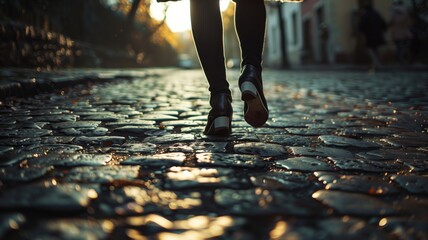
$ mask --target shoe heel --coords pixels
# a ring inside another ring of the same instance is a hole
[[[231,117],[223,116],[222,116],[214,119],[211,123],[209,127],[205,130],[204,134],[209,135],[215,135],[219,136],[223,135],[227,135],[231,133]]]
[[[253,99],[257,97],[258,93],[256,86],[251,82],[247,81],[241,84],[240,88],[242,95],[241,99],[245,101]]]
[[[226,116],[222,116],[214,119],[214,131],[222,130],[226,129],[226,130],[230,128],[230,118]]]

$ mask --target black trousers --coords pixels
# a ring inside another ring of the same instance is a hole
[[[210,86],[209,89],[212,94],[229,91],[229,83],[227,82],[223,44],[223,29],[220,9],[219,4],[219,0],[191,0],[191,12],[192,30],[193,36],[200,62]],[[264,41],[266,18],[266,10],[263,0],[244,0],[236,2],[235,21],[235,25],[240,44],[242,56],[242,66],[249,64],[261,69],[262,56]]]

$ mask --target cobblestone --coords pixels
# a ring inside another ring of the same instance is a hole
[[[320,190],[311,195],[316,199],[329,206],[339,213],[344,215],[363,216],[383,216],[388,215],[397,214],[397,211],[393,209],[392,205],[385,202],[381,200],[370,196],[357,193],[352,193],[342,192],[330,190]],[[369,201],[370,204],[361,204]]]
[[[331,190],[336,190],[354,192],[360,192],[372,195],[382,195],[395,194],[399,192],[398,188],[389,182],[384,180],[380,177],[365,175],[344,175],[328,172],[315,172],[315,174],[321,182],[326,185],[324,189]]]
[[[91,198],[98,198],[97,191],[93,188],[89,188],[82,185],[70,184],[62,184],[59,186],[52,185],[47,187],[42,185],[27,185],[8,189],[2,192],[0,199],[0,207],[10,209],[19,209],[28,208],[37,210],[52,211],[77,211],[82,210],[89,205]]]
[[[203,131],[209,109],[207,85],[201,70],[147,69],[143,70],[75,70],[68,73],[25,73],[66,88],[25,98],[0,98],[0,239],[242,239],[249,240],[274,239],[427,239],[428,219],[427,177],[428,161],[428,75],[424,72],[383,72],[371,75],[361,72],[294,72],[268,70],[264,72],[266,98],[269,103],[270,119],[262,128],[254,129],[245,122],[242,115],[243,107],[237,85],[238,71],[229,71],[234,110],[232,135],[217,137],[203,135]],[[79,83],[84,79],[103,84],[72,84],[74,79]]]

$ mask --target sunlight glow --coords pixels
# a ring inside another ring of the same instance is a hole
[[[285,234],[287,230],[287,223],[284,221],[278,221],[274,229],[270,232],[270,239],[274,239],[272,240],[279,239],[283,239],[285,238]]]
[[[190,0],[184,0],[176,2],[162,3],[157,3],[157,0],[152,0],[152,3],[150,9],[152,17],[158,20],[163,20],[165,13],[165,8],[168,6],[166,13],[166,22],[170,29],[174,32],[180,32],[187,31],[191,29],[190,15]],[[221,11],[225,11],[228,7],[230,3],[230,0],[220,0],[220,7]]]

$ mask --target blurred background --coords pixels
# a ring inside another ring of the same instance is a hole
[[[153,0],[0,0],[0,67],[20,67],[44,69],[52,69],[74,67],[145,67],[176,66],[184,68],[195,68],[199,66],[190,31],[189,0],[159,4]],[[385,21],[388,26],[383,33],[385,41],[379,46],[378,53],[382,64],[390,66],[406,65],[413,66],[425,66],[428,62],[428,0],[405,0],[399,14],[404,18],[402,27],[408,29],[410,35],[406,36],[406,43],[399,55],[392,27],[397,11],[393,4],[398,1],[388,0],[306,0],[300,3],[292,3],[266,2],[268,19],[264,61],[265,66],[275,68],[288,68],[315,65],[349,65],[354,66],[370,64],[370,58],[368,53],[364,35],[361,30],[361,21],[365,7],[371,5]],[[239,67],[240,53],[233,22],[234,4],[227,0],[220,0],[221,8],[223,14],[225,46],[227,66],[231,68]]]

